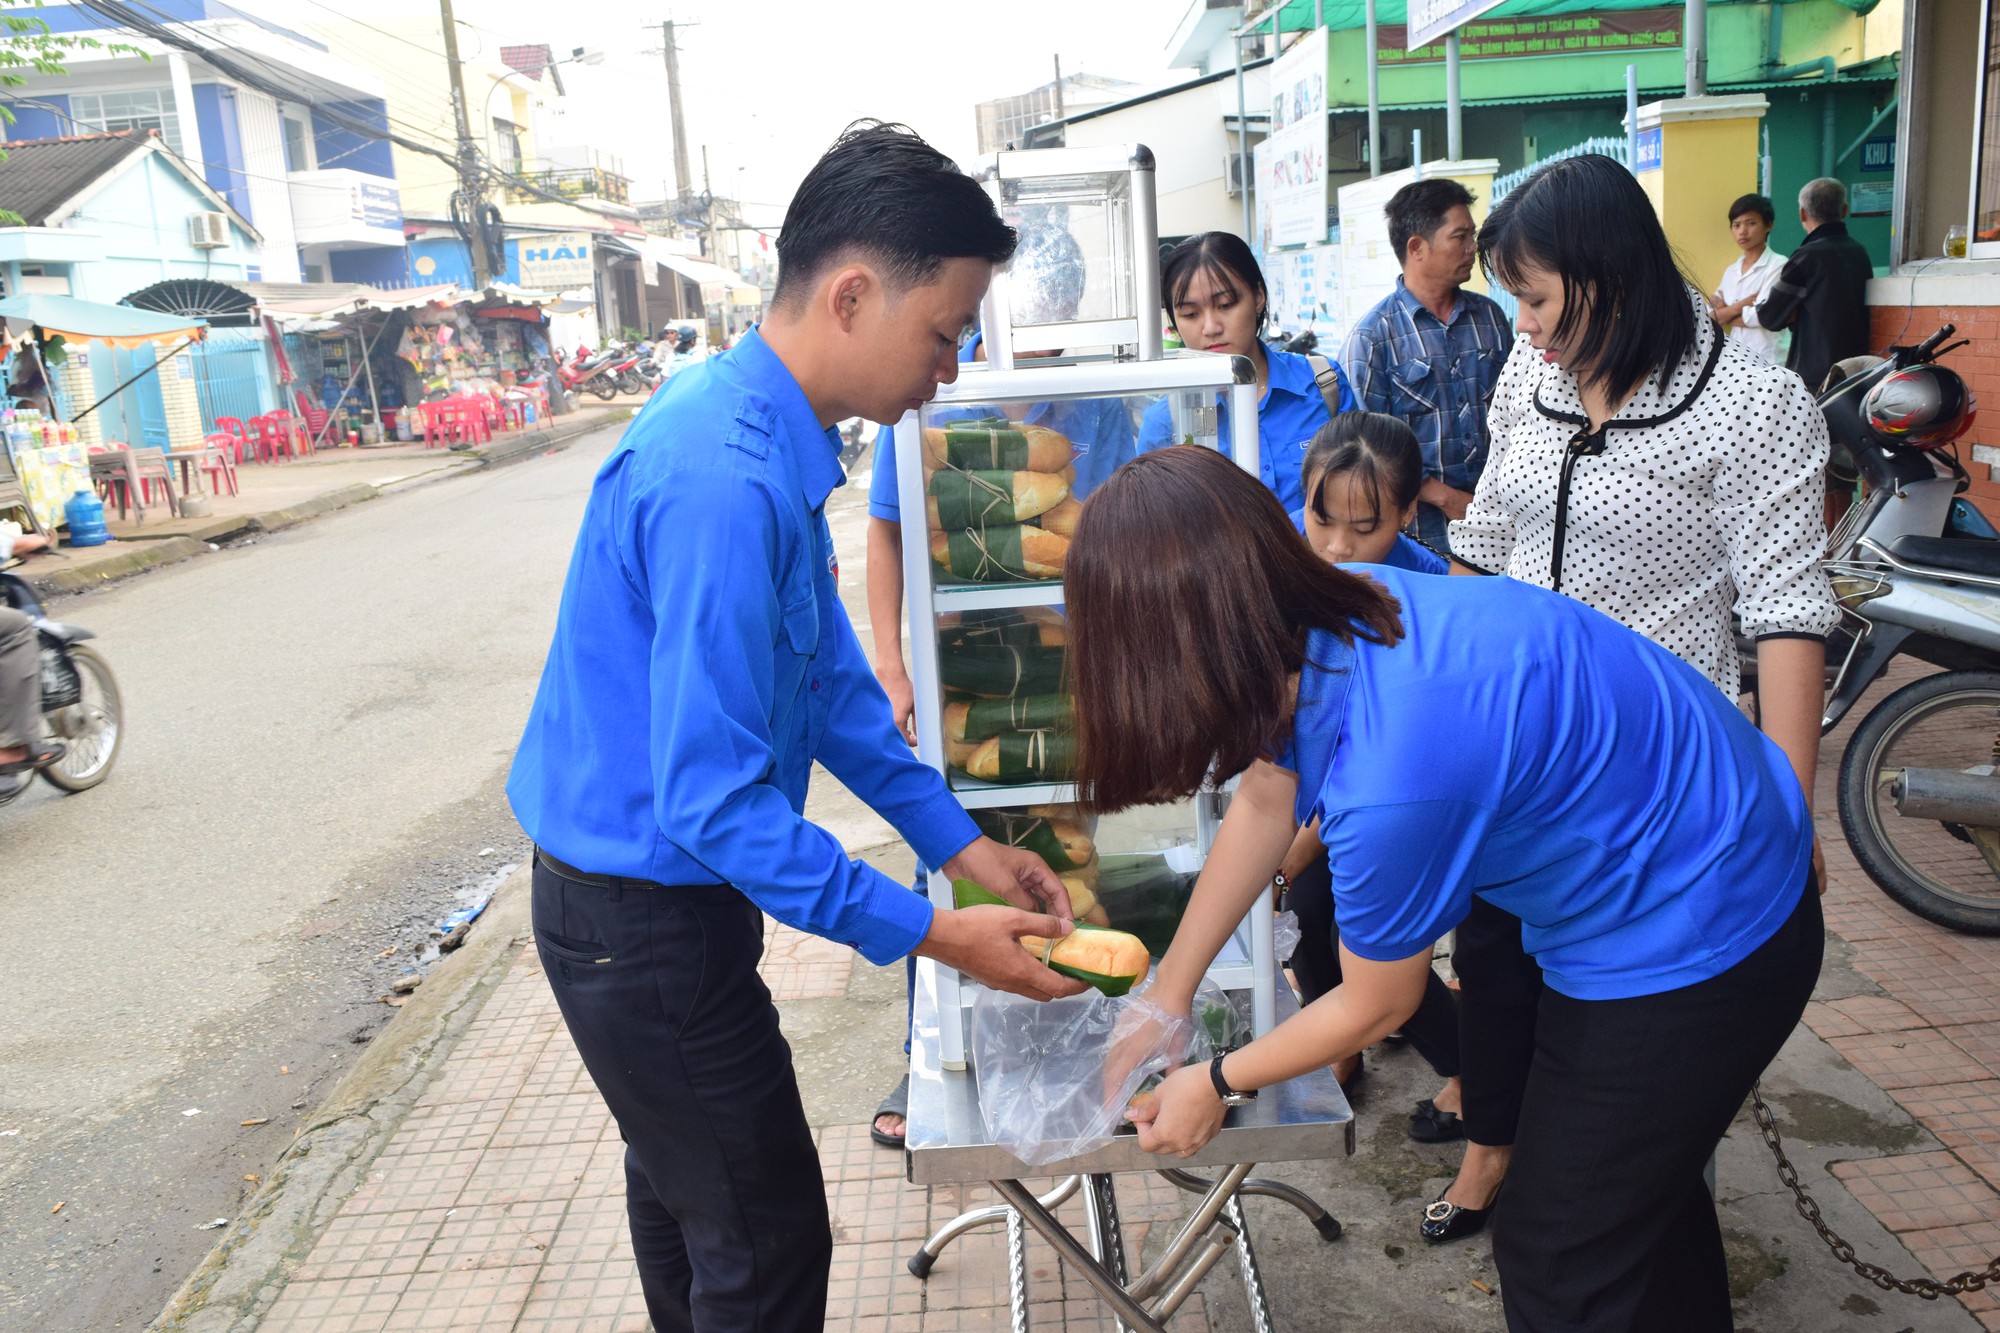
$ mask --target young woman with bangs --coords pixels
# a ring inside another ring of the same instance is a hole
[[[1177,446],[1123,466],[1087,505],[1066,563],[1082,797],[1100,811],[1189,797],[1208,779],[1243,778],[1149,996],[1170,1013],[1186,1014],[1198,981],[1234,927],[1262,898],[1299,825],[1316,818],[1327,848],[1341,930],[1342,983],[1272,1032],[1206,1065],[1181,1068],[1131,1114],[1148,1151],[1190,1155],[1219,1130],[1226,1102],[1359,1051],[1407,1021],[1422,998],[1433,942],[1482,900],[1513,913],[1548,981],[1495,1255],[1512,1330],[1728,1330],[1730,1309],[1723,1245],[1702,1168],[1751,1086],[1801,1016],[1818,972],[1822,940],[1809,815],[1787,758],[1688,664],[1584,605],[1514,580],[1443,579],[1375,565],[1363,577],[1321,561],[1265,489],[1216,451]]]

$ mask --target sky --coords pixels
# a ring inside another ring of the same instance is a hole
[[[973,5],[906,0],[643,0],[637,4],[582,0],[565,6],[514,0],[455,0],[456,11],[474,32],[461,38],[463,55],[470,60],[479,41],[549,44],[560,58],[578,45],[606,52],[602,65],[565,65],[567,141],[587,143],[621,157],[637,203],[673,194],[672,136],[659,22],[675,20],[694,189],[702,190],[701,151],[706,143],[713,193],[744,200],[747,221],[775,225],[799,179],[846,124],[865,115],[904,121],[962,163],[976,157],[975,103],[1050,82],[1058,55],[1065,73],[1097,73],[1157,87],[1187,75],[1167,68],[1167,43],[1192,0],[1013,0]]]

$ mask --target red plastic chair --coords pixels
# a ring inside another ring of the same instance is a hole
[[[211,447],[226,447],[231,449],[233,462],[240,465],[251,445],[242,419],[229,416],[216,417],[216,433],[206,438]],[[219,442],[225,438],[229,441],[227,447]]]
[[[201,470],[208,475],[211,494],[219,495],[225,483],[231,496],[241,494],[236,469],[241,459],[233,456],[232,445],[237,438],[221,432],[205,437],[204,443],[205,454],[199,465]]]
[[[258,461],[277,461],[281,454],[288,459],[296,458],[298,454],[293,418],[286,412],[273,412],[254,418],[251,423],[256,429],[255,448]]]

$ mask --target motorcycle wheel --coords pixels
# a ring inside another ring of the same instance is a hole
[[[74,793],[90,789],[105,781],[122,744],[122,699],[115,679],[106,661],[87,645],[72,644],[68,652],[81,681],[81,700],[51,716],[51,728],[69,749],[62,760],[38,771],[45,780],[62,791]]]
[[[1838,779],[1838,810],[1844,834],[1860,866],[1896,902],[1929,921],[1967,934],[2000,935],[2000,831],[1905,817],[1899,813],[1889,790],[1894,777],[1907,766],[1993,773],[2000,746],[2000,671],[1957,671],[1928,676],[1896,691],[1872,710],[1849,739]]]
[[[617,377],[615,387],[617,392],[637,395],[646,392],[646,386],[643,380],[635,372],[627,371]]]
[[[611,377],[600,374],[588,381],[583,387],[602,401],[611,401],[618,391],[617,386]]]

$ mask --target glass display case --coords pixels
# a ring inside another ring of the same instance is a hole
[[[972,365],[932,402],[897,425],[896,449],[919,756],[937,769],[989,836],[1034,850],[1066,877],[1080,918],[1134,932],[1157,958],[1170,939],[1218,825],[1224,796],[1208,791],[1190,801],[1091,819],[1075,807],[1072,697],[1067,692],[1069,629],[1061,582],[1069,543],[1088,496],[1134,454],[1140,418],[1166,413],[1179,443],[1218,448],[1217,404],[1226,401],[1235,422],[1234,460],[1255,475],[1258,467],[1254,370],[1246,358],[1191,355],[1160,360],[995,369]],[[1210,973],[1227,990],[1250,989],[1259,1032],[1270,1025],[1278,970],[1271,958],[1271,912],[1252,910]],[[968,998],[955,972],[936,969],[941,1012],[960,1014]],[[963,1025],[946,1023],[941,1050],[948,1067],[963,1067]],[[933,901],[950,902],[950,880],[935,874]]]

